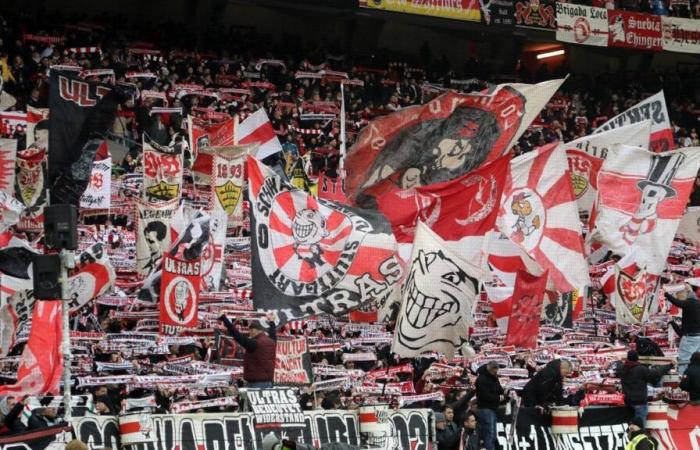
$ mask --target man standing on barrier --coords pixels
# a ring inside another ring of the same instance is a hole
[[[682,316],[681,331],[682,335],[678,351],[678,371],[681,376],[683,375],[691,357],[694,352],[700,351],[700,302],[688,285],[685,289],[679,292],[675,297],[669,293],[665,293],[666,299],[674,305],[682,309]],[[694,278],[693,283],[697,283]]]
[[[258,321],[250,321],[248,326],[249,330],[249,337],[242,335],[235,325],[224,314],[220,317],[230,334],[238,344],[244,347],[245,351],[243,359],[243,378],[249,388],[271,388],[273,384],[276,355],[276,329],[271,312],[267,315],[268,323],[267,334],[262,324]]]
[[[490,361],[479,368],[476,383],[476,395],[478,410],[476,413],[478,419],[480,439],[487,450],[495,450],[496,446],[497,420],[497,411],[501,403],[505,402],[506,398],[505,392],[498,379],[498,372],[499,366],[496,361]]]

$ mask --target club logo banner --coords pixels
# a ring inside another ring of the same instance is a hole
[[[80,208],[90,210],[109,210],[111,202],[111,190],[112,160],[110,158],[100,161],[94,161],[93,168],[89,183],[80,200]]]
[[[182,154],[174,151],[169,147],[159,145],[154,142],[147,142],[144,136],[143,147],[143,162],[144,180],[143,189],[144,199],[150,202],[166,201],[180,198],[183,175]]]
[[[47,203],[46,192],[47,184],[47,162],[46,151],[32,147],[18,152],[17,151],[15,187],[15,196],[25,207],[17,228],[24,231],[43,231],[44,209]]]

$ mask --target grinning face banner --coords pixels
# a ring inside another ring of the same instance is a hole
[[[481,275],[481,271],[451,252],[443,241],[423,223],[419,221],[408,276],[403,289],[403,302],[400,309],[392,351],[404,357],[416,356],[427,351],[443,352],[449,357],[453,356],[457,347],[468,340],[468,326],[473,322],[473,311],[479,291],[478,280]]]
[[[255,159],[249,156],[248,161],[253,233],[253,283],[256,294],[254,301],[256,308],[274,310],[289,319],[322,313],[338,314],[372,300],[382,303],[398,295],[398,284],[403,274],[396,252],[396,244],[388,224],[379,213],[354,209],[317,199],[293,187]]]

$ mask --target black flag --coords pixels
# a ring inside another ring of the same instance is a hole
[[[118,98],[112,86],[88,81],[73,74],[51,70],[50,85],[50,108],[51,114],[49,140],[49,181],[51,204],[65,203],[79,205],[79,199],[89,182],[94,158],[115,118],[118,102]]]

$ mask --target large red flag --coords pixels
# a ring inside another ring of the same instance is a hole
[[[379,209],[391,223],[393,231],[399,243],[413,243],[417,221],[421,220],[443,239],[448,241],[459,240],[466,236],[483,236],[494,227],[499,208],[500,200],[509,170],[510,155],[507,155],[461,177],[449,181],[406,190],[392,191],[377,198]]]
[[[28,342],[22,354],[17,374],[17,382],[13,385],[0,386],[0,396],[11,395],[32,395],[59,394],[59,381],[63,372],[63,355],[61,347],[62,334],[61,311],[62,302],[56,301],[36,301],[33,308],[32,325]]]
[[[547,271],[540,276],[531,275],[527,272],[519,270],[518,273],[513,298],[513,306],[508,325],[508,330],[505,345],[514,345],[521,348],[536,348],[537,342],[537,337],[540,325],[540,317],[547,280]]]

